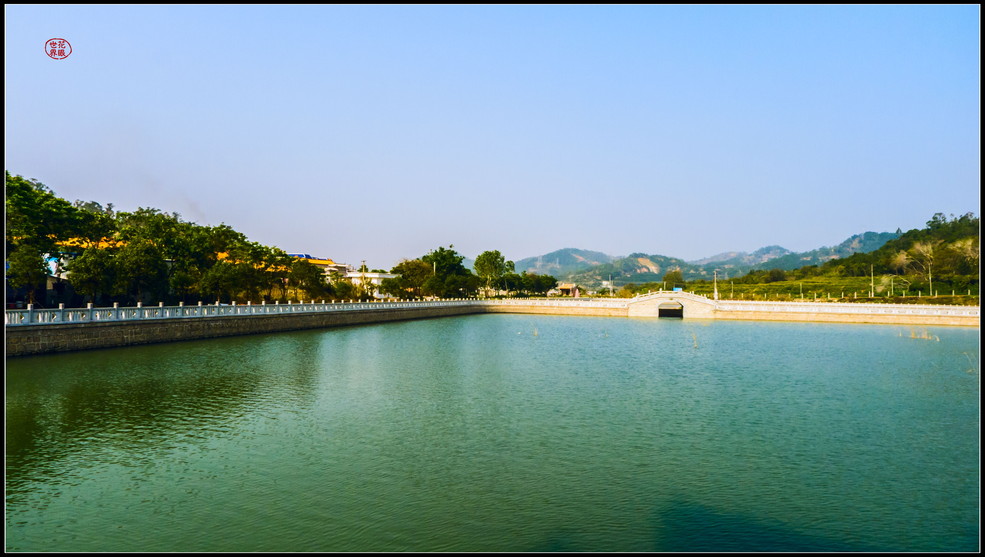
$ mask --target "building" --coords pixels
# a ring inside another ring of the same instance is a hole
[[[399,278],[397,274],[378,272],[361,271],[348,264],[337,263],[330,259],[316,257],[306,253],[291,253],[287,255],[304,259],[323,270],[330,280],[344,280],[356,286],[368,289],[372,287],[374,298],[381,299],[387,297],[379,292],[379,287],[384,279],[391,278]],[[361,268],[366,269],[364,262]]]
[[[351,269],[343,276],[346,280],[357,286],[362,286],[365,288],[373,287],[373,297],[379,299],[387,297],[379,292],[379,287],[382,283],[384,279],[393,278],[398,278],[399,275],[390,273],[361,271],[356,271]]]
[[[557,288],[562,296],[580,297],[580,289],[576,284],[572,283],[560,283]]]
[[[330,259],[315,257],[309,254],[303,253],[289,253],[288,255],[306,260],[322,270],[327,275],[334,273],[344,277],[346,273],[353,269],[350,265],[337,263]]]

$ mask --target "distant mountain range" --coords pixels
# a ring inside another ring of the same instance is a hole
[[[854,253],[867,253],[876,250],[892,239],[899,237],[901,233],[886,233],[867,232],[850,237],[836,246],[818,248],[810,251],[797,253],[776,245],[761,248],[751,253],[741,252],[727,252],[694,261],[687,261],[669,256],[634,253],[624,257],[613,256],[599,252],[569,248],[559,250],[540,256],[523,259],[515,263],[516,273],[527,271],[539,274],[550,274],[560,279],[577,283],[590,288],[600,286],[603,281],[611,279],[618,285],[628,283],[659,282],[667,271],[679,268],[687,280],[711,278],[717,269],[719,279],[744,275],[753,269],[776,269],[790,270],[809,265],[818,265],[830,260],[849,256]]]
[[[559,278],[583,271],[597,265],[609,263],[620,258],[599,252],[570,248],[565,248],[541,256],[528,258],[515,262],[515,269],[518,274],[527,271],[539,274],[549,274]]]

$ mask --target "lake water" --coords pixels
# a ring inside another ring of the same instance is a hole
[[[479,315],[462,317],[105,350],[7,360],[6,384],[6,549],[16,551],[975,551],[979,548],[980,475],[979,330],[963,328],[732,322],[521,315]]]

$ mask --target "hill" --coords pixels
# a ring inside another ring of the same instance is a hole
[[[599,252],[570,248],[565,248],[540,256],[523,259],[515,262],[515,269],[518,274],[527,271],[538,274],[548,274],[559,278],[568,276],[591,268],[595,266],[608,263],[618,258]]]
[[[551,263],[551,257],[557,257],[558,263],[549,270],[535,272],[546,272],[564,280],[575,282],[589,288],[596,288],[611,278],[617,286],[628,283],[659,282],[665,273],[678,268],[686,280],[711,279],[717,271],[719,278],[724,279],[743,275],[754,269],[779,269],[787,271],[810,265],[819,265],[835,259],[845,258],[856,253],[867,253],[880,248],[889,241],[899,237],[901,233],[865,232],[850,237],[836,246],[819,248],[805,252],[796,253],[777,245],[766,246],[751,253],[741,252],[726,252],[706,258],[689,262],[682,259],[656,254],[635,253],[623,258],[617,258],[598,253],[572,249],[561,250],[545,256],[523,260]],[[595,254],[592,258],[575,256],[575,254]],[[518,272],[525,270],[517,263]]]

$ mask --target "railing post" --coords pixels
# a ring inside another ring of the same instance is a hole
[[[30,304],[27,304],[27,323],[29,324],[33,323],[34,319],[34,317],[33,304],[28,303]]]
[[[64,303],[59,303],[58,310],[59,308],[58,315],[58,322],[62,323],[65,322],[64,315]]]
[[[88,321],[93,321],[93,304],[94,303],[91,302],[87,303],[88,317]]]
[[[119,303],[114,301],[113,305],[114,313],[113,311],[114,316],[113,319],[118,321],[119,319],[120,321],[120,316]]]

